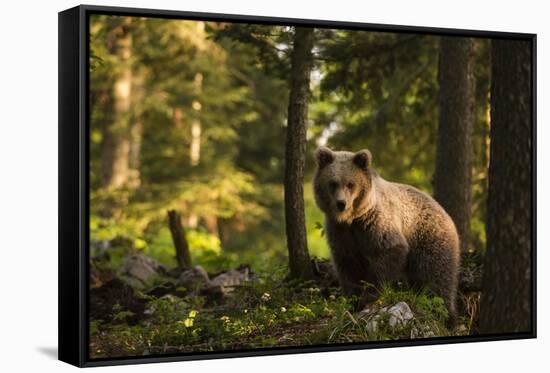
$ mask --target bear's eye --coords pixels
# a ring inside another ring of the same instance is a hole
[[[351,190],[354,188],[354,183],[350,182],[347,183],[347,188]]]
[[[338,186],[338,182],[333,180],[329,182],[329,187],[333,190],[335,190]]]

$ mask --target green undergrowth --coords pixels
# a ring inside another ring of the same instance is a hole
[[[170,295],[159,298],[141,295],[147,300],[144,316],[131,326],[128,322],[135,315],[129,311],[114,307],[116,312],[113,320],[108,323],[98,320],[92,320],[90,326],[91,343],[90,350],[92,358],[207,351],[217,351],[271,347],[281,347],[388,340],[452,335],[445,325],[447,313],[441,298],[431,297],[423,292],[417,293],[384,287],[378,300],[368,306],[372,312],[365,316],[353,311],[354,299],[343,296],[338,288],[324,287],[316,282],[290,282],[285,280],[286,268],[281,268],[276,271],[259,275],[258,281],[237,287],[231,297],[217,302],[202,296],[179,297]],[[415,316],[406,326],[390,327],[387,318],[383,316],[377,318],[376,327],[372,327],[373,316],[381,307],[393,305],[401,301],[407,302]]]

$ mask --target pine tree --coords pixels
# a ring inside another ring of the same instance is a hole
[[[434,178],[434,196],[452,218],[457,228],[461,243],[461,251],[466,251],[469,245],[471,213],[472,177],[472,130],[475,117],[475,97],[473,41],[469,38],[442,37],[440,41],[439,62],[439,125],[437,139],[437,145],[436,164]]]
[[[308,111],[309,85],[312,66],[312,51],[314,40],[314,30],[310,28],[295,27],[293,50],[291,60],[291,72],[290,93],[288,111],[288,125],[286,139],[285,174],[284,188],[285,192],[285,210],[287,242],[289,255],[290,276],[294,278],[310,278],[313,274],[308,250],[305,220],[303,188],[305,162],[306,158],[306,126]]]
[[[531,270],[532,236],[532,202],[531,198],[532,184],[531,151],[532,116],[531,99],[531,54],[530,43],[526,41],[492,40],[491,132],[487,229],[487,251],[485,256],[479,319],[480,333],[498,333],[529,332],[532,327],[531,318],[532,274]]]

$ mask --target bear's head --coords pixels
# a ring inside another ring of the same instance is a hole
[[[317,169],[314,179],[313,184],[316,203],[328,218],[340,223],[350,224],[355,219],[363,215],[372,203],[372,172],[371,168],[372,158],[370,151],[365,149],[355,153],[344,151],[333,151],[326,147],[319,147],[314,154],[317,164]]]

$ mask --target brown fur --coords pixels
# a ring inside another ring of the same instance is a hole
[[[459,259],[459,238],[453,221],[440,205],[428,195],[411,186],[387,181],[382,178],[371,168],[371,154],[367,149],[356,153],[332,150],[322,147],[316,151],[317,169],[313,184],[316,203],[325,215],[325,230],[332,256],[342,288],[348,294],[364,295],[370,301],[377,295],[372,289],[365,291],[364,282],[372,284],[376,290],[381,284],[402,280],[417,288],[427,288],[444,299],[452,319],[455,315],[455,300],[458,281]],[[338,207],[338,202],[345,206],[342,212]]]

